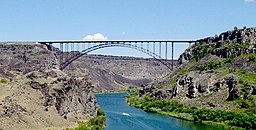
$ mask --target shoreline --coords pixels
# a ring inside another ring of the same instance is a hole
[[[180,116],[178,115],[182,113],[176,113],[170,112],[160,111],[155,113],[159,114],[169,116],[179,119],[180,119],[192,122],[196,124],[198,123],[199,124],[203,124],[205,125],[219,127],[225,129],[239,129],[243,130],[245,129],[241,128],[234,126],[227,125],[223,123],[219,122],[207,121],[198,122],[194,122],[194,121],[189,119],[180,117]]]
[[[190,119],[189,117],[185,116],[179,116],[182,114],[186,114],[191,116],[193,116],[187,113],[183,113],[169,112],[160,110],[156,111],[148,111],[144,109],[143,109],[137,105],[132,104],[134,105],[132,105],[129,101],[128,103],[128,98],[130,98],[126,96],[125,99],[128,105],[142,110],[149,113],[154,113],[168,116],[172,116],[171,117],[183,120],[190,121],[190,122],[202,124],[215,127],[219,127],[221,129],[230,129],[245,130],[246,128],[234,126],[225,124],[224,122],[217,122],[202,120],[199,122],[195,122],[194,119]]]
[[[97,95],[104,94],[113,94],[126,93],[130,93],[126,91],[119,91],[121,92],[117,91],[119,92],[95,92],[93,93]]]
[[[128,93],[126,94],[131,93],[136,91],[140,88],[136,88],[132,89],[120,90],[105,90],[95,91],[94,94],[113,94],[124,93]]]

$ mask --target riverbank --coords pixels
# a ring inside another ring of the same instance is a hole
[[[129,91],[125,90],[121,90],[119,91],[113,90],[107,90],[103,91],[98,91],[94,93],[97,94],[115,94],[122,93],[126,93]]]
[[[98,94],[111,94],[126,93],[134,93],[138,91],[139,89],[135,87],[129,87],[128,89],[120,90],[99,90],[93,93]]]
[[[129,105],[132,106],[139,108],[147,112],[163,114],[177,118],[195,122],[196,123],[200,123],[213,126],[217,126],[226,129],[255,129],[256,124],[255,117],[254,115],[248,115],[248,114],[229,111],[217,110],[208,109],[204,108],[190,107],[182,106],[184,105],[177,103],[179,102],[173,101],[161,100],[153,99],[147,96],[143,98],[141,98],[137,97],[137,94],[131,94],[125,97]]]
[[[103,130],[105,128],[106,124],[106,117],[105,113],[102,109],[98,109],[97,114],[97,116],[91,119],[87,122],[78,122],[78,126],[75,128],[67,128],[64,130]]]

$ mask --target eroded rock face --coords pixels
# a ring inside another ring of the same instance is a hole
[[[237,57],[235,56],[239,56],[242,54],[256,53],[256,28],[246,28],[242,29],[229,31],[222,33],[218,36],[205,38],[205,39],[198,40],[198,41],[193,47],[188,49],[182,54],[180,56],[178,60],[179,64],[185,63],[189,61],[196,56],[203,55],[207,53],[210,54],[215,55],[221,58],[226,58],[230,56]],[[230,47],[224,45],[228,44],[235,44],[239,45],[247,43],[245,44],[249,44],[248,47]],[[206,43],[205,45],[201,45],[202,43]]]
[[[147,84],[156,79],[163,77],[170,72],[168,68],[164,65],[157,61],[151,58],[140,58],[121,56],[99,55],[85,55],[72,62],[66,69],[65,67],[64,71],[68,71],[68,73],[72,72],[73,73],[75,69],[79,68],[79,74],[83,71],[87,71],[92,78],[92,82],[95,87],[95,91],[114,90],[126,90],[128,86],[132,86],[136,87],[143,84]],[[177,61],[174,59],[174,66],[177,66]]]
[[[149,95],[160,99],[175,100],[187,106],[193,106],[226,110],[233,110],[240,107],[239,103],[230,104],[226,102],[227,100],[232,101],[243,96],[244,99],[247,99],[248,95],[255,95],[256,91],[255,87],[251,81],[246,81],[250,79],[243,76],[246,75],[253,75],[256,71],[255,67],[256,33],[256,28],[244,28],[246,29],[235,30],[222,33],[219,36],[207,38],[200,40],[195,44],[189,48],[180,56],[179,61],[180,65],[167,76],[159,81],[160,85],[156,84],[151,84],[140,90],[140,96]]]
[[[52,51],[44,45],[36,43],[24,43],[20,42],[14,43],[2,42],[0,45],[0,75],[7,77],[10,76],[14,76],[8,73],[15,70],[17,74],[18,73],[25,74],[34,71],[40,70],[42,71],[48,69],[58,69],[59,66],[58,59],[57,55],[55,51]],[[5,72],[6,73],[1,73],[1,71]]]
[[[98,55],[84,55],[72,63],[67,69],[70,68],[70,69],[75,68],[84,68],[92,70],[103,69],[101,70],[111,71],[126,78],[131,79],[147,79],[152,80],[160,78],[164,76],[169,73],[169,69],[158,61],[155,60],[151,58],[139,58],[122,56],[118,56]],[[174,61],[174,66],[178,65],[176,60],[174,60]],[[129,68],[134,68],[132,69]]]
[[[143,86],[142,85],[142,90],[139,91],[139,95],[142,96],[146,94],[150,94],[151,97],[155,97],[159,99],[165,99],[170,97],[171,95],[171,90],[170,92],[165,90],[166,89],[161,89],[161,84],[160,86],[159,82],[155,81],[150,84]]]
[[[200,97],[200,96],[204,95],[209,94],[219,89],[220,86],[216,85],[218,84],[218,81],[215,81],[216,77],[215,75],[210,75],[206,73],[205,74],[201,74],[198,72],[192,72],[188,74],[183,76],[178,80],[176,85],[175,85],[174,89],[176,92],[174,91],[174,96],[175,96],[180,93],[186,93],[187,97],[192,98]],[[178,90],[180,91],[177,91]]]
[[[57,73],[52,70],[46,73],[34,72],[26,76],[32,79],[34,79],[28,84],[34,89],[36,89],[40,91],[44,96],[44,101],[42,105],[44,106],[46,111],[47,111],[49,107],[55,107],[59,114],[61,116],[66,119],[71,120],[77,120],[86,119],[89,117],[87,116],[92,117],[96,116],[96,112],[97,108],[95,95],[92,92],[93,87],[87,77],[81,78],[70,77],[66,77],[62,76],[54,79],[50,82],[46,82],[38,81],[33,78],[37,77],[37,78],[41,77],[41,78],[46,76],[50,73],[52,77],[57,77]]]
[[[240,95],[240,87],[238,84],[239,79],[238,77],[234,75],[232,76],[228,76],[223,79],[218,79],[215,75],[211,74],[204,74],[193,73],[185,75],[181,78],[175,87],[174,90],[181,90],[179,91],[174,92],[175,96],[179,93],[184,92],[184,90],[187,94],[187,97],[192,98],[194,98],[209,94],[219,91],[221,88],[226,87],[229,89],[229,98],[228,96],[227,100],[233,100],[239,97]]]
[[[240,86],[236,83],[239,81],[239,77],[238,77],[234,75],[229,75],[223,78],[219,78],[213,74],[209,73],[191,72],[177,79],[176,84],[174,87],[168,90],[161,89],[160,84],[153,83],[146,86],[145,85],[141,91],[140,89],[140,96],[147,94],[160,99],[165,99],[177,97],[181,97],[196,98],[208,95],[219,91],[222,89],[228,89],[229,91],[228,96],[225,100],[233,100],[239,97],[240,95]]]
[[[256,44],[256,28],[244,28],[242,29],[236,29],[234,30],[221,33],[219,36],[211,37],[210,37],[203,39],[202,40],[208,43],[218,42],[220,41],[229,42],[246,43],[252,44]]]
[[[93,87],[88,77],[84,75],[83,76],[77,75],[70,75],[60,70],[59,69],[59,64],[57,50],[54,48],[44,45],[36,43],[23,43],[20,42],[16,43],[0,43],[0,78],[12,79],[7,84],[0,84],[0,127],[3,129],[8,129],[13,130],[18,128],[21,129],[47,129],[53,127],[57,129],[62,129],[74,127],[76,126],[76,121],[80,121],[88,120],[95,116],[98,108],[95,97],[92,91]]]

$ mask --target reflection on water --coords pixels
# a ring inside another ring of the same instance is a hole
[[[132,107],[128,106],[124,98],[125,94],[126,93],[121,93],[117,94],[102,94],[96,95],[98,104],[99,104],[101,108],[105,111],[107,118],[107,123],[106,130],[216,130],[219,128],[208,126],[207,126],[200,124],[195,124],[192,122],[190,122],[182,120],[168,116],[158,114],[143,112],[145,111]]]

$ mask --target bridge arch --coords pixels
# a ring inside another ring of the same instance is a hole
[[[115,47],[124,47],[134,49],[144,53],[150,56],[157,61],[158,61],[164,65],[169,69],[171,70],[174,68],[170,67],[170,63],[166,60],[168,59],[164,59],[160,56],[156,54],[155,53],[141,47],[134,45],[130,43],[128,43],[122,42],[124,43],[116,42],[108,42],[106,43],[101,43],[101,44],[90,47],[82,51],[67,59],[62,63],[61,62],[60,69],[62,70],[64,69],[70,64],[77,59],[84,55],[86,55],[91,52],[97,50],[104,48]]]

